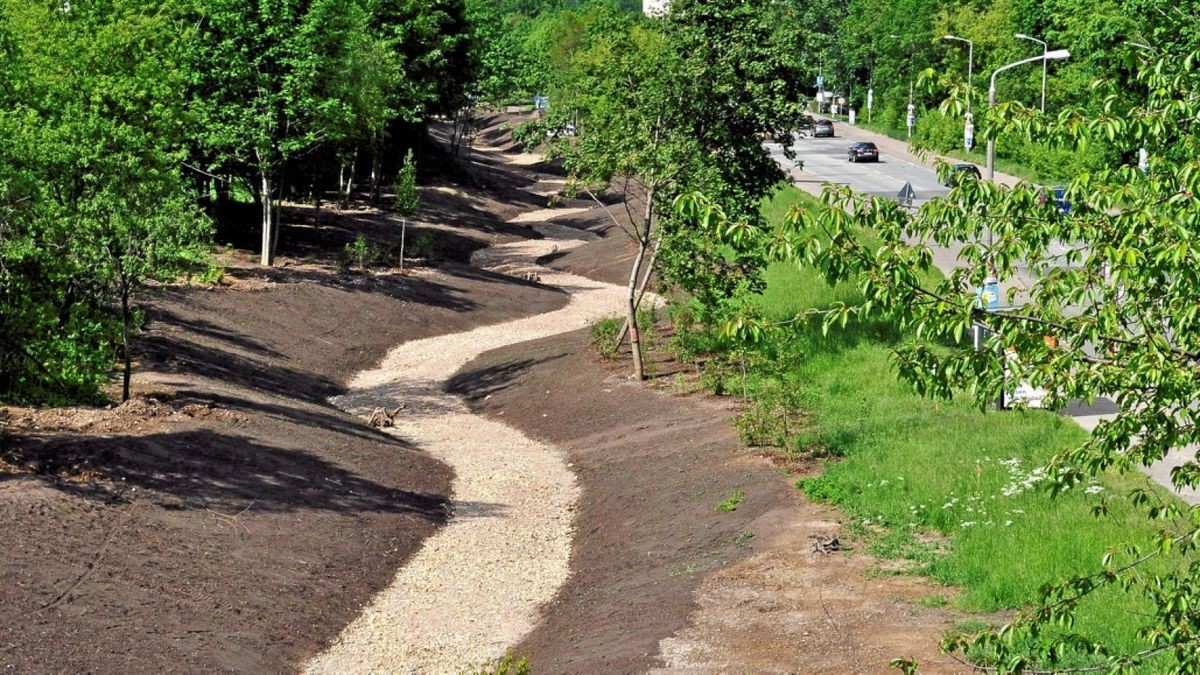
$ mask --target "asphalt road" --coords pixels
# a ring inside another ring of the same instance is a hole
[[[766,146],[776,160],[797,179],[818,177],[820,181],[850,186],[859,192],[879,196],[895,197],[906,182],[912,183],[918,203],[935,197],[948,194],[949,189],[940,184],[934,170],[904,157],[890,154],[881,149],[879,162],[849,162],[847,150],[854,140],[842,137],[828,138],[799,138],[791,145],[803,167],[802,172],[797,164],[784,156],[782,145],[771,142]]]

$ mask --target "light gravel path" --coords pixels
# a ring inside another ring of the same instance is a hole
[[[572,298],[562,310],[454,334],[409,342],[393,349],[378,368],[357,374],[348,393],[334,400],[339,407],[360,414],[378,407],[405,406],[388,432],[415,445],[454,469],[452,516],[447,525],[429,539],[386,589],[376,595],[329,649],[306,665],[311,673],[394,672],[455,673],[500,657],[536,625],[540,606],[550,601],[568,577],[574,510],[580,489],[559,448],[538,442],[505,425],[471,413],[458,398],[445,392],[446,382],[469,361],[487,351],[584,327],[600,318],[621,311],[624,288],[535,266],[536,257],[582,245],[591,234],[544,221],[575,211],[566,209],[522,215],[521,222],[530,222],[546,239],[515,242],[478,251],[471,260],[478,267],[514,274],[536,273],[542,283],[567,289]]]

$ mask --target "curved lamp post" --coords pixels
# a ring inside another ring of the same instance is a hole
[[[996,78],[1000,73],[1019,66],[1039,61],[1062,60],[1070,56],[1069,51],[1064,49],[1046,52],[1041,55],[1017,61],[998,68],[991,74],[988,97],[988,104],[989,108],[996,106],[996,90],[995,86]],[[987,149],[986,171],[988,181],[994,181],[995,169],[995,139],[994,134],[989,134]],[[984,284],[994,284],[998,283],[994,266],[989,258],[988,267],[988,277]],[[988,227],[988,247],[990,251],[994,244],[992,229]]]
[[[1071,56],[1067,49],[1046,52],[1041,55],[1014,62],[1001,67],[994,71],[990,79],[988,102],[989,108],[995,106],[996,89],[995,84],[997,75],[1015,67],[1039,61],[1045,63],[1051,60],[1063,60]],[[994,136],[989,138],[987,146],[987,171],[989,180],[994,180],[994,164],[995,142]]]
[[[915,56],[915,42],[910,47],[909,82],[909,101],[907,109],[907,121],[908,137],[911,139],[915,122],[914,88],[913,63]],[[889,34],[890,38],[903,40],[902,36],[895,34]]]

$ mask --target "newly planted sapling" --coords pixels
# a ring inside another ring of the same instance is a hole
[[[407,220],[416,213],[420,205],[420,198],[416,183],[416,166],[411,148],[406,153],[404,162],[397,176],[395,188],[395,198],[394,211],[401,216],[402,228],[399,262],[400,271],[403,271]]]

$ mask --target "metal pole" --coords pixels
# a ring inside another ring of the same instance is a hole
[[[994,163],[995,157],[995,140],[994,135],[989,135],[987,146],[986,167],[988,181],[994,181],[995,169]],[[995,106],[995,101],[996,91],[993,77],[992,83],[989,89],[988,98],[988,105],[989,109]]]
[[[994,182],[995,170],[995,139],[994,134],[989,134],[986,153],[986,167],[987,179]],[[989,251],[988,260],[988,277],[984,283],[994,283],[998,281],[990,252],[994,243],[992,228],[989,224],[987,243]],[[995,75],[993,75],[988,95],[988,104],[989,110],[995,106],[996,93],[995,86]]]
[[[969,50],[968,75],[968,96],[967,113],[971,114],[971,102],[973,91],[972,77],[973,75],[973,42],[968,40]]]
[[[1037,38],[1021,33],[1016,33],[1014,37],[1035,42],[1043,46],[1043,56],[1042,54],[1043,72],[1041,98],[1041,106],[1040,110],[1044,114],[1046,110],[1047,77],[1048,67],[1048,43]]]
[[[1045,57],[1048,52],[1048,45],[1043,41],[1043,74],[1042,81],[1041,104],[1041,113],[1045,114],[1046,110],[1047,79],[1048,63],[1048,59]]]

